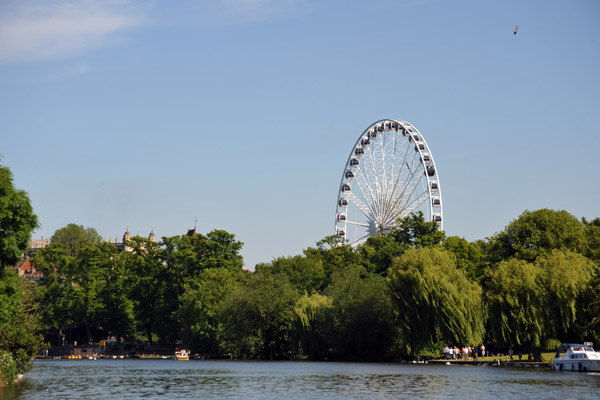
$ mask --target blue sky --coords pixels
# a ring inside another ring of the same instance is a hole
[[[96,228],[105,238],[121,236],[128,224],[132,233],[147,236],[153,224],[157,236],[180,235],[195,224],[201,233],[224,228],[245,243],[242,253],[249,268],[280,256],[296,255],[333,231],[338,185],[349,152],[361,132],[373,122],[385,118],[407,120],[421,131],[433,152],[443,192],[445,232],[474,240],[491,236],[526,209],[565,209],[577,217],[596,218],[599,213],[600,1],[485,1],[400,0],[344,1],[279,0],[133,1],[4,0],[0,4],[0,152],[3,164],[12,169],[17,187],[27,191],[42,225],[33,236],[47,236],[71,222]]]

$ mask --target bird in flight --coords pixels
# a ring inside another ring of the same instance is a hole
[[[518,26],[515,26],[514,31],[513,29],[513,34],[516,35],[518,31]]]

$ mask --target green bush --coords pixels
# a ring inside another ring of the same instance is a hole
[[[10,353],[5,351],[0,350],[0,387],[13,383],[16,378],[17,374],[17,364]]]

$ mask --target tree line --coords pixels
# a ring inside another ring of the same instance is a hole
[[[327,237],[297,256],[279,258],[257,265],[252,274],[242,272],[241,243],[227,231],[215,230],[204,235],[164,237],[159,243],[137,236],[127,242],[132,251],[119,252],[113,244],[103,242],[93,228],[70,225],[55,232],[49,246],[35,253],[32,261],[44,274],[35,297],[46,341],[60,345],[64,341],[95,342],[108,336],[169,344],[181,341],[194,352],[209,356],[257,359],[293,359],[378,360],[439,355],[445,345],[477,345],[485,343],[500,350],[551,349],[563,341],[598,340],[598,328],[591,323],[598,314],[593,305],[599,294],[598,242],[600,238],[600,219],[579,221],[567,212],[543,209],[525,212],[490,239],[471,242],[459,237],[446,237],[434,222],[425,222],[422,214],[413,214],[399,221],[398,227],[385,235],[371,238],[356,249],[345,244],[339,237]]]
[[[523,350],[555,348],[559,342],[595,341],[600,338],[600,219],[579,220],[567,212],[545,209],[526,211],[490,238],[470,242],[457,236],[446,237],[434,222],[426,222],[421,214],[413,214],[399,221],[396,228],[381,236],[373,237],[354,249],[335,236],[326,237],[296,256],[278,258],[257,265],[252,273],[242,271],[241,243],[233,234],[218,229],[205,234],[164,237],[158,242],[135,236],[126,243],[130,250],[119,252],[114,244],[102,241],[95,229],[71,224],[54,232],[50,246],[36,252],[30,261],[45,275],[37,284],[24,282],[4,267],[17,263],[37,222],[26,193],[13,187],[9,169],[0,166],[0,262],[0,354],[4,379],[29,368],[31,357],[45,344],[87,343],[114,336],[128,343],[138,340],[168,344],[181,343],[193,352],[208,356],[251,359],[382,360],[440,355],[445,345],[478,345],[484,342],[488,348]]]

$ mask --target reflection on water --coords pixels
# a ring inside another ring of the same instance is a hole
[[[36,361],[34,369],[20,385],[0,391],[0,396],[10,399],[54,399],[77,398],[100,399],[144,398],[179,399],[199,398],[208,399],[236,398],[255,399],[366,399],[450,398],[479,399],[483,397],[544,399],[559,398],[597,399],[600,392],[600,374],[584,374],[552,371],[540,369],[512,369],[495,367],[362,363],[304,362],[186,361],[160,360],[59,360],[55,361]]]

